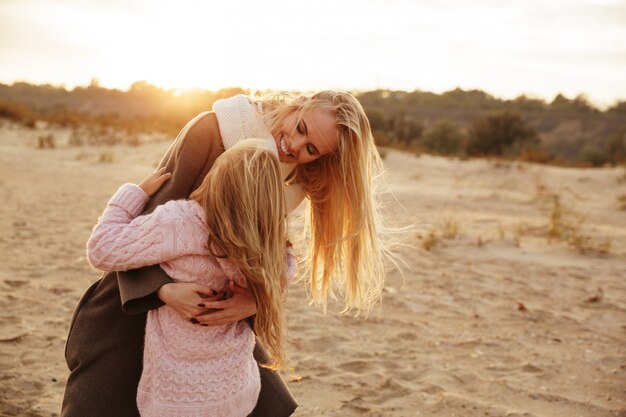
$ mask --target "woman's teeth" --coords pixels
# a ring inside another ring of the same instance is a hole
[[[288,156],[292,156],[289,152],[286,145],[284,138],[285,137],[281,137],[280,146],[281,150],[284,154]]]

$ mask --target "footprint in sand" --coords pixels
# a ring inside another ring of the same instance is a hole
[[[8,280],[4,280],[4,283],[14,288],[17,288],[22,286],[28,283],[28,281],[24,280],[16,280],[6,279]]]
[[[0,317],[0,322],[2,322],[2,326],[0,328],[0,342],[8,342],[17,340],[31,333],[32,329],[27,327],[22,319],[18,317],[12,316],[6,316],[4,317]]]
[[[430,385],[420,390],[420,392],[431,395],[436,395],[440,393],[445,392],[445,389],[437,385]]]
[[[530,364],[526,364],[522,366],[508,365],[510,366],[500,365],[494,365],[488,366],[485,370],[491,374],[495,376],[502,377],[510,375],[518,374],[519,372],[532,373],[539,374],[544,372],[544,370],[534,365]]]
[[[383,383],[378,386],[377,393],[377,400],[381,403],[387,401],[391,399],[402,397],[411,394],[411,390],[401,384],[390,378],[387,378]]]
[[[542,369],[531,364],[525,364],[521,369],[522,371],[530,373],[540,373],[544,372],[543,369]]]
[[[323,353],[331,349],[337,349],[338,345],[340,347],[342,342],[348,341],[347,337],[333,335],[331,336],[323,336],[311,338],[306,342],[306,346],[316,352]]]
[[[333,372],[326,362],[318,358],[314,357],[309,357],[302,360],[296,364],[297,369],[304,373],[313,374],[319,377],[325,376],[331,374]]]
[[[20,357],[20,363],[25,366],[31,365],[38,362],[39,361],[41,361],[41,353],[39,352],[32,352],[28,351],[23,353]]]
[[[54,287],[46,288],[46,290],[51,292],[56,295],[62,295],[68,293],[70,293],[74,291],[74,289],[68,287],[58,286],[56,287]]]
[[[417,339],[418,337],[418,335],[414,333],[406,332],[402,332],[398,334],[397,335],[396,337],[402,340],[409,341],[413,341]]]
[[[358,361],[352,361],[344,363],[339,365],[338,368],[344,371],[349,372],[360,374],[371,372],[377,369],[377,367],[369,362],[356,360]]]

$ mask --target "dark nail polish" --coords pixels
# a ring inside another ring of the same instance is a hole
[[[199,307],[204,308],[205,306],[205,304],[204,303],[200,303],[196,305]]]
[[[198,320],[195,318],[191,318],[190,321],[191,323],[196,324],[198,323]]]
[[[201,326],[208,327],[208,325],[206,324],[201,324]]]

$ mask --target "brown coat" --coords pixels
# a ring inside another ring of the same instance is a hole
[[[142,368],[143,341],[147,311],[164,305],[156,295],[156,290],[172,279],[157,265],[123,273],[107,273],[86,291],[75,310],[68,337],[65,354],[70,373],[67,382],[62,406],[61,417],[139,417],[136,402],[136,392]],[[150,200],[143,213],[149,213],[157,206],[173,199],[185,198],[198,187],[215,160],[224,150],[215,113],[205,112],[196,117],[183,129],[162,160],[159,166],[172,173],[172,177]],[[297,404],[278,373],[261,367],[261,392],[252,416],[289,416],[295,411]],[[267,360],[265,353],[257,342],[254,354],[257,361]]]

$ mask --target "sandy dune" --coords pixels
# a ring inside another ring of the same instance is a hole
[[[625,169],[570,169],[524,164],[502,164],[481,160],[459,161],[387,151],[385,161],[395,199],[388,198],[388,218],[398,224],[414,224],[406,245],[399,250],[406,263],[402,275],[394,270],[388,277],[382,309],[366,320],[338,315],[336,302],[326,316],[305,302],[306,296],[301,284],[293,285],[288,300],[291,369],[284,374],[301,405],[295,416],[507,416],[584,417],[626,416],[626,213],[618,197],[626,195]],[[66,147],[69,131],[52,129],[58,146],[54,149],[37,149],[37,138],[45,131],[25,129],[4,123],[0,127],[0,256],[0,416],[57,416],[67,371],[63,354],[69,318],[82,292],[101,275],[85,261],[84,244],[107,199],[122,182],[137,181],[150,172],[169,144],[155,141],[138,147]],[[547,239],[551,224],[554,237]]]

